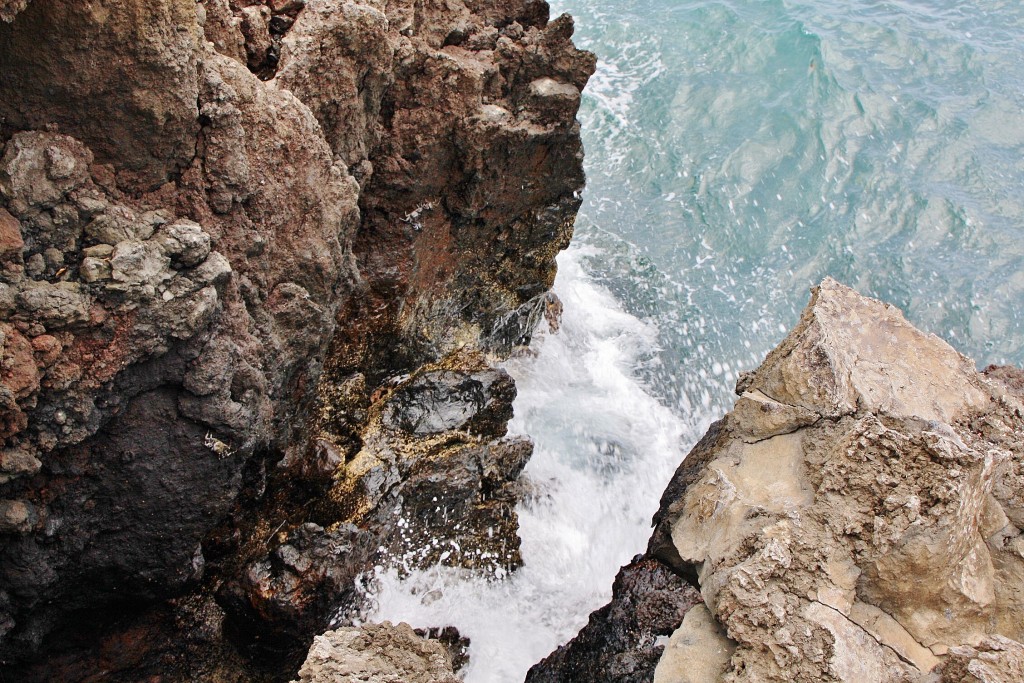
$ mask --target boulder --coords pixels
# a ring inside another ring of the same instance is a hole
[[[679,467],[663,496],[648,554],[699,589],[704,607],[697,616],[692,610],[670,640],[655,674],[638,680],[815,681],[1015,680],[1024,616],[1019,588],[1024,577],[1021,478],[1024,460],[1021,371],[994,367],[984,373],[939,338],[914,329],[896,309],[827,279],[815,288],[797,326],[755,371],[740,378],[735,409],[712,426]],[[631,680],[602,672],[593,681]],[[566,648],[578,648],[588,637],[585,630]],[[602,658],[619,650],[607,647],[594,655]]]
[[[1019,639],[1022,608],[1014,587],[1024,565],[1012,548],[1021,531],[1010,522],[1018,501],[998,494],[1000,482],[1015,481],[1024,450],[1010,435],[1021,430],[1021,414],[967,359],[936,337],[917,331],[893,308],[827,279],[816,290],[797,327],[754,373],[741,381],[739,401],[711,442],[698,447],[696,466],[676,474],[688,480],[662,508],[652,550],[695,577],[707,607],[737,647],[724,680],[894,680],[928,674],[953,647],[976,644],[993,634]]]
[[[337,629],[315,637],[307,658],[299,671],[299,678],[292,683],[341,683],[351,681],[370,683],[458,683],[459,679],[454,675],[449,655],[441,643],[418,636],[408,624],[384,622],[357,627]]]

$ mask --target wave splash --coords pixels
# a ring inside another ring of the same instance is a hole
[[[685,442],[706,425],[686,423],[652,396],[638,378],[638,369],[656,357],[658,329],[623,311],[610,292],[596,284],[584,269],[584,259],[599,256],[594,248],[575,246],[560,256],[556,292],[566,305],[561,328],[556,335],[540,331],[530,352],[509,361],[504,367],[515,377],[519,392],[511,431],[532,436],[535,452],[523,475],[529,492],[518,509],[524,566],[510,576],[482,577],[463,570],[441,567],[407,573],[381,567],[365,581],[365,592],[372,606],[362,618],[366,621],[404,621],[421,628],[454,625],[472,641],[464,679],[470,683],[521,682],[528,668],[571,637],[585,624],[589,613],[610,599],[611,581],[619,567],[645,548],[659,496],[684,453]]]
[[[576,244],[561,258],[557,291],[566,305],[561,334],[537,336],[536,355],[508,363],[520,389],[514,430],[532,435],[538,448],[526,473],[534,491],[519,509],[525,566],[512,576],[485,580],[438,568],[405,577],[381,569],[371,582],[375,619],[409,620],[418,626],[456,625],[473,640],[468,681],[520,681],[528,667],[570,637],[606,599],[616,569],[644,546],[658,498],[671,472],[712,416],[728,410],[738,372],[755,367],[796,321],[810,287],[827,275],[900,307],[916,326],[939,335],[982,363],[1024,363],[1024,317],[1017,315],[1024,292],[1024,131],[1024,3],[999,1],[976,6],[944,0],[921,3],[880,3],[869,0],[697,0],[681,3],[662,0],[559,0],[552,12],[569,11],[577,18],[576,44],[599,54],[599,69],[584,95],[580,116],[587,154],[588,187],[577,223]]]

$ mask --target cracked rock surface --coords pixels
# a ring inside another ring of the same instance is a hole
[[[635,680],[812,681],[906,681],[1017,680],[1024,613],[1019,591],[1024,577],[1021,484],[1024,420],[1021,370],[991,367],[982,373],[943,341],[912,328],[898,310],[827,279],[814,292],[797,326],[755,372],[745,375],[736,387],[740,397],[733,411],[714,425],[685,459],[664,494],[647,554],[698,587],[708,614],[682,622],[653,676]],[[628,677],[604,674],[592,680],[625,681]],[[578,648],[587,630],[565,648]]]

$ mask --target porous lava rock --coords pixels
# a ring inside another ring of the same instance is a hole
[[[29,2],[0,1],[0,465],[0,668],[21,680],[84,680],[102,671],[111,680],[279,680],[294,673],[312,638],[352,601],[351,578],[387,554],[418,552],[409,539],[433,534],[427,501],[450,492],[449,512],[467,516],[450,539],[473,550],[457,562],[505,568],[517,564],[514,479],[530,454],[529,442],[504,437],[515,387],[488,364],[528,338],[544,309],[558,251],[567,244],[583,181],[576,106],[595,59],[573,47],[569,17],[549,21],[544,2],[511,0],[433,5],[322,0],[128,0]],[[455,414],[428,400],[468,389]],[[426,435],[402,426],[427,416],[438,430]],[[488,545],[467,541],[483,528],[501,530]],[[436,387],[417,402],[420,381]]]

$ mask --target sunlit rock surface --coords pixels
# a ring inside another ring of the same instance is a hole
[[[682,464],[665,492],[648,554],[697,586],[711,619],[686,620],[670,640],[655,677],[604,675],[591,680],[680,680],[667,672],[683,671],[694,680],[757,681],[867,681],[956,680],[972,665],[980,680],[1011,680],[1024,633],[1019,589],[1024,578],[1021,527],[1022,409],[1021,370],[993,367],[982,373],[939,338],[916,331],[896,309],[827,279],[816,289],[798,325],[756,371],[740,378],[736,408],[711,428]],[[554,656],[533,669],[530,680],[553,674]],[[564,649],[579,648],[587,629]],[[682,646],[691,664],[681,665]]]
[[[346,683],[353,681],[373,683],[456,683],[460,680],[454,675],[448,654],[439,642],[420,638],[406,622],[395,625],[385,622],[381,624],[370,624],[357,628],[345,628],[331,631],[315,637],[306,660],[299,671],[299,678],[292,683]]]

